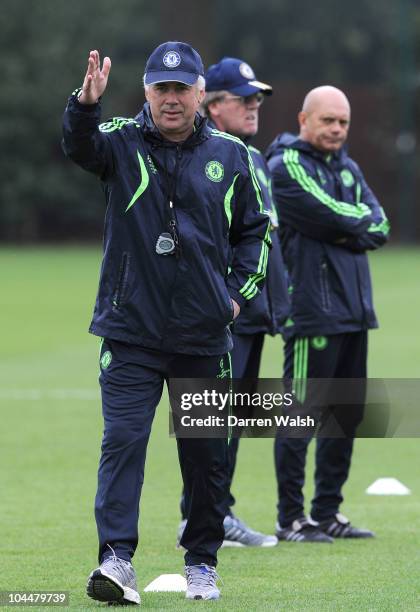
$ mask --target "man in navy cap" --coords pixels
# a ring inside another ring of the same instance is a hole
[[[252,68],[240,58],[224,57],[221,61],[209,67],[206,73],[206,93],[201,109],[208,119],[209,125],[240,138],[246,144],[254,164],[262,195],[265,210],[271,221],[270,227],[272,243],[267,272],[267,282],[261,294],[244,308],[234,324],[232,360],[232,372],[235,379],[245,378],[249,381],[258,377],[265,334],[275,335],[281,332],[282,326],[288,315],[289,303],[287,292],[286,277],[277,230],[278,222],[276,211],[271,192],[271,177],[264,157],[259,150],[249,144],[250,139],[258,132],[259,109],[266,96],[270,96],[273,92],[271,86],[260,81],[256,77]],[[263,534],[250,528],[232,513],[232,509],[235,499],[229,490],[227,512],[224,522],[225,536],[223,546],[275,546],[278,541],[275,536]],[[239,438],[231,438],[229,445],[229,487],[231,484],[235,467]],[[188,501],[184,495],[181,504],[183,519],[179,525],[178,541],[181,537],[186,521],[185,506]]]
[[[161,397],[164,381],[170,378],[207,378],[230,374],[229,358],[232,342],[229,325],[243,306],[260,292],[258,285],[265,278],[265,264],[270,243],[268,219],[262,208],[260,191],[251,178],[252,169],[245,146],[210,129],[197,111],[204,96],[203,64],[199,55],[189,44],[169,41],[156,48],[147,61],[144,78],[146,103],[136,119],[117,117],[100,124],[100,99],[106,88],[112,62],[107,56],[101,64],[98,51],[91,51],[82,88],[70,97],[64,116],[64,151],[72,160],[101,179],[107,203],[103,259],[98,293],[90,331],[103,339],[100,354],[102,405],[105,425],[99,469],[95,511],[99,540],[99,567],[90,574],[86,591],[93,599],[114,603],[140,603],[132,561],[137,546],[139,507],[147,445],[155,410]],[[226,496],[227,439],[217,438],[177,440],[184,487],[189,495],[186,526],[181,543],[185,550],[188,599],[217,599],[220,593],[216,585],[217,552],[223,540]],[[235,246],[235,257],[229,261],[230,244]]]

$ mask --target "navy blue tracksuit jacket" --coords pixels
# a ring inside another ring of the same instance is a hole
[[[371,283],[366,250],[378,248],[388,240],[389,224],[384,212],[367,184],[359,167],[343,149],[336,154],[326,155],[295,136],[284,134],[277,137],[267,151],[269,167],[272,173],[274,198],[278,207],[281,240],[284,258],[290,281],[291,303],[291,314],[285,325],[285,338],[330,335],[365,330],[378,327],[373,307]]]
[[[277,230],[278,222],[276,207],[273,201],[272,193],[271,176],[265,159],[262,153],[255,147],[248,145],[248,149],[254,164],[256,174],[261,190],[265,212],[271,217],[271,235],[272,246],[269,257],[265,286],[259,295],[244,306],[234,324],[234,334],[251,335],[260,333],[274,335],[282,332],[284,324],[289,314],[289,303],[286,273],[282,255],[279,235]]]
[[[291,285],[291,315],[285,325],[286,338],[284,371],[286,379],[295,379],[296,397],[301,403],[312,401],[307,395],[306,380],[313,378],[366,378],[367,330],[377,326],[372,300],[371,282],[366,251],[380,247],[388,238],[389,224],[381,207],[366,183],[359,167],[343,150],[327,156],[299,138],[286,134],[278,136],[268,150],[269,166],[272,172],[274,197],[278,207],[283,252]],[[311,504],[311,517],[317,521],[330,520],[337,513],[343,500],[342,488],[349,474],[355,433],[363,417],[364,397],[363,391],[347,405],[331,403],[323,407],[320,435],[316,442],[315,494]],[[279,498],[278,519],[281,527],[287,527],[304,516],[304,502],[305,462],[310,436],[298,438],[286,437],[280,431],[275,443],[275,456]],[[331,433],[328,424],[336,424],[339,435]]]
[[[116,118],[100,125],[100,104],[82,106],[74,93],[70,98],[64,116],[64,149],[66,154],[85,169],[97,174],[101,178],[107,201],[104,241],[104,252],[99,288],[90,331],[97,335],[166,352],[207,355],[223,355],[233,347],[228,325],[233,317],[231,297],[242,306],[258,294],[265,275],[270,241],[268,216],[264,214],[260,190],[247,148],[239,139],[209,128],[205,120],[197,114],[193,134],[182,144],[164,140],[153,123],[147,103],[137,119]],[[180,256],[162,256],[155,252],[158,236],[167,231],[171,220],[169,201],[173,203],[180,243]],[[228,275],[229,245],[234,248],[234,258]]]

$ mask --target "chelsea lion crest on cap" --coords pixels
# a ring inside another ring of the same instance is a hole
[[[171,51],[166,52],[163,58],[163,62],[166,67],[169,68],[176,68],[181,62],[181,58],[178,52],[174,50],[169,50]]]
[[[168,41],[158,46],[151,54],[146,63],[145,69],[144,80],[144,85],[153,85],[159,83],[171,81],[183,83],[190,86],[196,83],[199,76],[204,76],[204,68],[200,57],[196,50],[187,43],[176,41]]]
[[[247,63],[243,62],[239,65],[239,70],[242,76],[246,79],[255,79],[255,75],[252,69]]]

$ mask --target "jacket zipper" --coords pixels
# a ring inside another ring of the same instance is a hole
[[[320,277],[321,297],[321,301],[322,309],[327,312],[329,311],[331,306],[330,301],[329,283],[328,276],[328,266],[327,261],[323,260],[320,267]]]
[[[174,241],[175,245],[175,255],[178,259],[180,256],[180,246],[178,226],[178,222],[176,212],[174,205],[174,201],[176,192],[176,186],[178,177],[178,173],[179,163],[182,157],[182,150],[180,145],[177,145],[176,150],[176,161],[174,171],[174,179],[172,191],[169,195],[170,200],[169,203],[171,218],[169,222],[170,233]]]
[[[177,221],[176,210],[174,204],[178,174],[179,163],[182,157],[182,147],[178,144],[176,147],[176,157],[173,178],[172,189],[169,189],[169,184],[168,187],[169,193],[168,193],[171,218],[169,222],[169,227],[171,235],[174,240],[176,247],[176,258],[179,259],[180,255],[179,235],[177,225]],[[162,347],[165,341],[166,332],[168,325],[168,321],[171,310],[171,304],[175,286],[176,288],[179,267],[177,266],[169,298],[167,302],[165,317],[163,321],[161,338],[160,342]]]

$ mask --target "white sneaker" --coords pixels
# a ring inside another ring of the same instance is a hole
[[[135,571],[131,563],[115,556],[115,553],[112,557],[108,557],[97,569],[93,570],[88,579],[87,588],[87,595],[93,599],[104,602],[123,604],[140,604],[140,596],[137,589],[136,576]]]
[[[267,535],[253,530],[240,520],[234,516],[227,515],[224,520],[224,526],[225,534],[222,546],[225,547],[243,547],[247,546],[252,547],[272,547],[278,545],[278,540],[276,536],[272,535]]]
[[[272,547],[278,545],[278,538],[274,535],[269,535],[253,530],[239,519],[233,516],[227,515],[224,520],[224,529],[225,533],[222,547]],[[180,542],[187,522],[185,518],[179,524],[178,528],[176,549],[182,548]]]
[[[197,600],[212,600],[219,599],[220,595],[220,591],[216,586],[216,580],[219,578],[214,567],[209,566],[205,564],[195,565],[185,566],[185,572],[187,584],[186,598]]]

